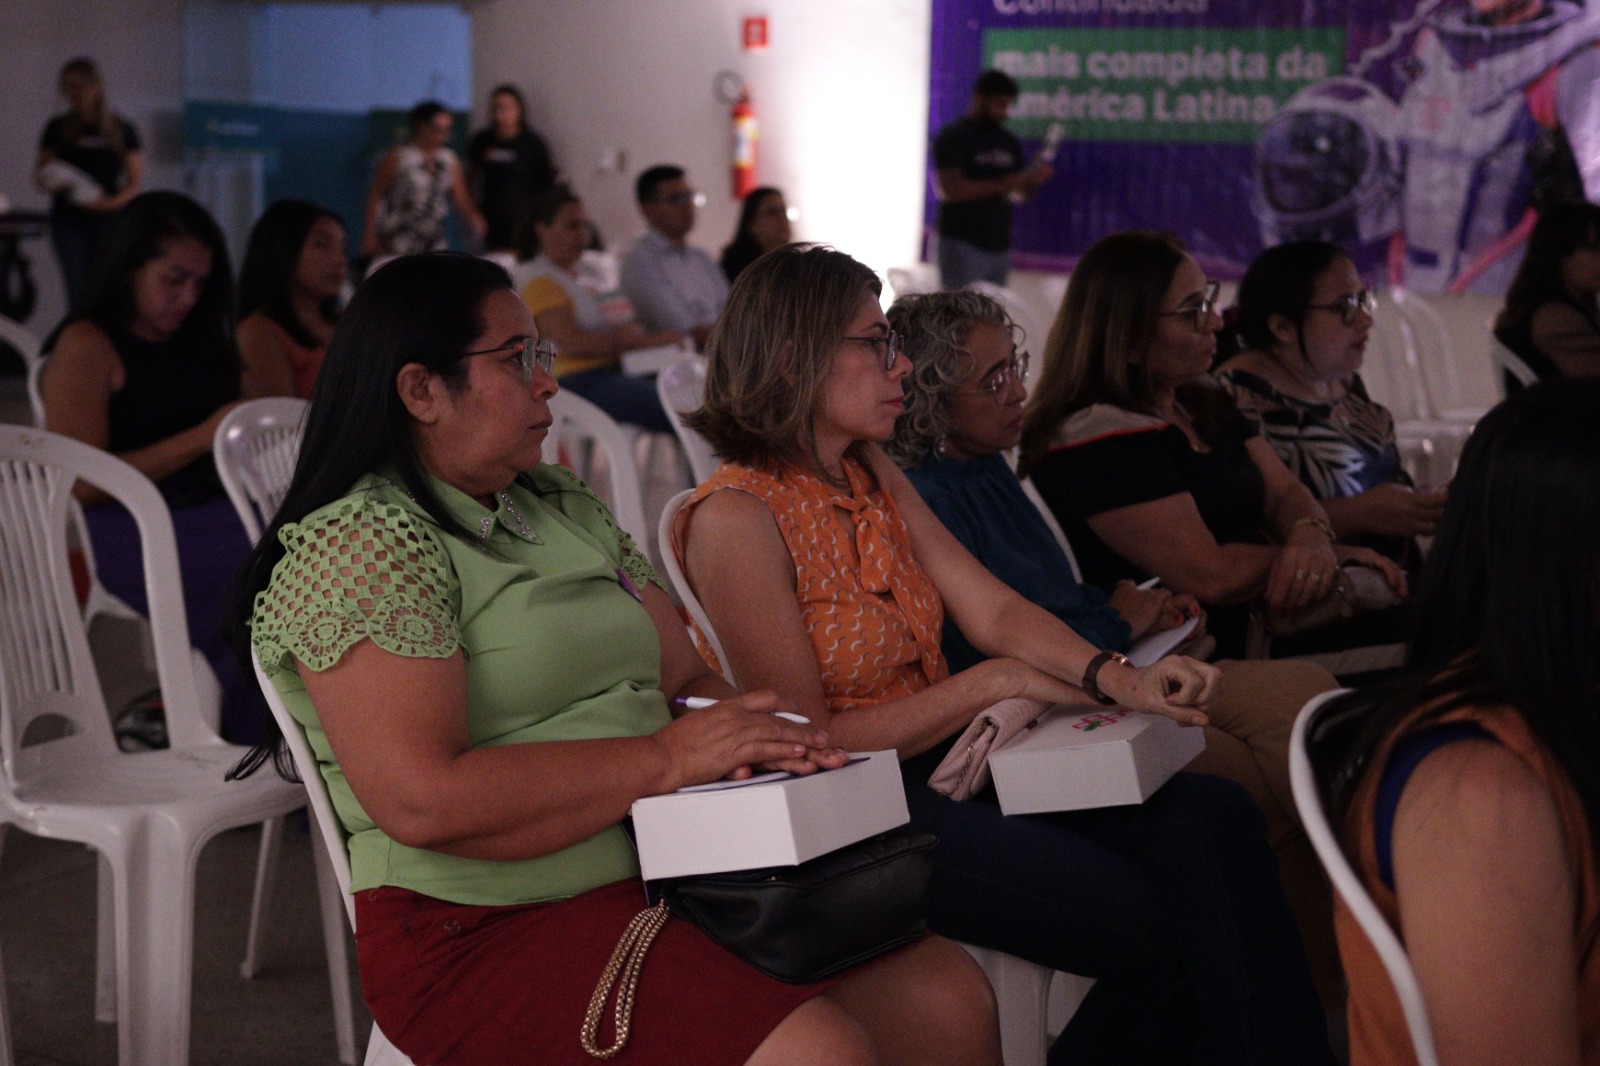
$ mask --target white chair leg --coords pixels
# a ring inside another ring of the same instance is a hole
[[[0,1066],[13,1066],[13,1050],[10,1035],[5,976],[3,962],[3,958],[0,958]],[[0,848],[3,845],[8,825],[0,824]]]
[[[1055,972],[1046,967],[991,949],[962,944],[963,948],[973,956],[988,977],[996,995],[1004,1066],[1045,1066],[1048,1039],[1046,1030],[1048,990]]]
[[[118,945],[116,933],[115,894],[115,875],[111,863],[103,853],[97,852],[96,980],[95,985],[95,1020],[104,1023],[115,1023],[118,1016]]]
[[[392,1045],[375,1023],[370,1036],[363,1066],[414,1066],[411,1060]]]
[[[202,841],[187,842],[173,830],[174,839],[160,840],[169,828],[158,818],[148,827],[151,839],[128,855],[125,869],[120,871],[117,913],[119,946],[126,944],[126,953],[119,952],[118,990],[119,1066],[183,1066],[188,1063],[192,995],[195,867]]]
[[[356,1060],[350,966],[345,932],[347,919],[337,879],[316,817],[311,817],[310,824],[312,850],[317,882],[321,922],[327,957],[339,1060],[347,1066],[354,1066]]]
[[[260,972],[264,932],[270,914],[276,883],[276,869],[281,842],[284,818],[278,817],[261,822],[261,833],[245,956],[240,966],[240,975],[246,979],[252,979]]]

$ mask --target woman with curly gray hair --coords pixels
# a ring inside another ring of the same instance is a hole
[[[998,578],[1099,647],[1127,653],[1134,641],[1205,615],[1193,597],[1123,581],[1109,594],[1079,580],[1068,558],[1002,454],[1017,445],[1022,428],[1028,355],[1017,348],[1018,329],[1000,305],[983,293],[965,290],[904,296],[888,310],[889,327],[901,337],[912,368],[906,380],[905,411],[885,447],[938,518],[963,545]],[[1224,776],[1243,784],[1264,812],[1286,890],[1298,917],[1326,1006],[1337,1004],[1339,983],[1328,890],[1294,810],[1288,777],[1287,744],[1295,713],[1311,696],[1335,687],[1334,678],[1321,667],[1301,660],[1223,662],[1206,729],[1206,749],[1188,769]],[[941,647],[953,671],[969,668],[986,658],[947,617]]]

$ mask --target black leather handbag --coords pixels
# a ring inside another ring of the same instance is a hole
[[[581,1034],[583,1049],[595,1058],[612,1058],[626,1043],[639,971],[648,948],[670,914],[693,923],[724,948],[776,980],[797,984],[817,981],[920,938],[926,931],[927,898],[936,836],[901,827],[796,865],[687,877],[653,884],[660,901],[636,915],[623,935],[592,996]],[[601,1049],[597,1043],[600,1020],[616,986],[615,1033],[612,1045]]]

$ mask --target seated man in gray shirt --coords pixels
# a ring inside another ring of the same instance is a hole
[[[660,164],[644,171],[637,180],[636,193],[640,209],[650,228],[631,248],[621,264],[621,287],[632,303],[639,321],[649,330],[680,330],[691,334],[697,347],[703,346],[713,320],[720,314],[729,289],[721,269],[708,253],[685,243],[695,223],[697,195],[687,182],[683,168]]]

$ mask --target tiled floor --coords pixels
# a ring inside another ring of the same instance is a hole
[[[197,877],[191,1061],[196,1066],[334,1065],[338,1062],[330,995],[308,835],[298,816],[285,833],[263,972],[249,982],[240,977],[259,831],[253,827],[226,833],[212,841],[200,856]],[[94,1022],[96,854],[79,845],[0,830],[0,945],[16,1066],[111,1066],[117,1062],[115,1026]],[[130,666],[135,635],[99,626],[93,635],[109,703],[120,706],[124,696],[150,686]],[[27,422],[29,412],[19,378],[0,377],[0,422]],[[371,1021],[357,993],[357,1053],[363,1053]]]

